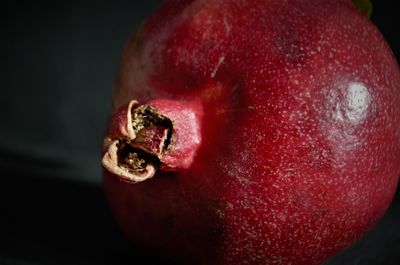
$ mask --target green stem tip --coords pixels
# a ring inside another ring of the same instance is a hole
[[[370,0],[352,0],[353,4],[365,15],[369,18],[371,17],[372,11],[373,10],[373,6]]]

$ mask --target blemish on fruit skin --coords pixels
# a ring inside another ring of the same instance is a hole
[[[223,16],[223,21],[226,32],[226,34],[229,34],[231,30],[231,26],[228,21],[228,19],[226,15]]]
[[[219,59],[217,64],[213,70],[211,74],[211,78],[215,78],[216,75],[219,68],[224,61],[225,57],[223,56],[222,55]]]

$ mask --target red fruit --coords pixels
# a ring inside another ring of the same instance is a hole
[[[379,31],[348,0],[251,0],[194,0],[190,1],[167,1],[144,25],[126,47],[114,97],[115,112],[106,137],[103,160],[105,189],[114,213],[126,234],[138,244],[187,264],[319,264],[359,238],[384,214],[395,192],[400,171],[400,78],[398,65]],[[134,99],[144,105],[126,105]]]

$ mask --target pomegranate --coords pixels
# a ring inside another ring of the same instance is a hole
[[[104,141],[102,160],[105,190],[114,214],[127,236],[139,245],[184,264],[319,264],[352,243],[376,223],[390,204],[396,188],[400,171],[400,78],[398,65],[390,49],[377,29],[349,0],[247,0],[184,0],[165,2],[146,22],[126,45],[113,99],[114,109]]]

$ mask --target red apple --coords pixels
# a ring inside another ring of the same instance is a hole
[[[390,204],[396,188],[400,171],[400,78],[398,65],[391,51],[376,27],[347,0],[184,0],[166,2],[146,22],[126,46],[113,100],[114,111],[104,143],[103,161],[105,190],[115,215],[127,236],[140,245],[186,264],[319,264],[352,243],[376,223]]]

